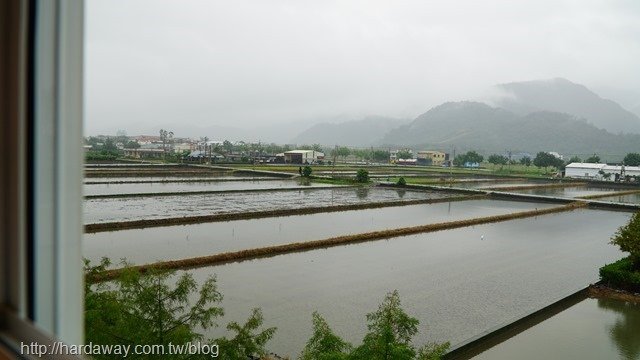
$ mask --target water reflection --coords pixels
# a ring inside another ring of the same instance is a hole
[[[402,189],[398,189],[400,190],[397,190],[397,193],[400,199],[404,198],[405,194],[406,194],[406,190]]]
[[[598,299],[598,307],[602,309],[614,312],[619,315],[613,325],[608,327],[608,332],[611,339],[618,349],[619,354],[622,359],[631,360],[636,360],[640,359],[640,304],[635,304],[616,300],[604,299]]]
[[[367,187],[361,187],[356,189],[356,196],[360,199],[362,200],[367,199],[367,198],[369,194],[369,188]]]

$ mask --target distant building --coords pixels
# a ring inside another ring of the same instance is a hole
[[[311,164],[319,162],[324,160],[324,153],[313,150],[292,150],[284,152],[284,159],[285,163],[298,164]]]
[[[397,161],[396,159],[396,164],[401,165],[417,165],[418,163],[418,159],[398,159]]]
[[[597,180],[610,181],[637,181],[640,177],[640,167],[617,165],[610,165],[599,163],[570,163],[565,168],[565,177],[571,178]]]
[[[155,148],[140,148],[136,149],[123,149],[125,157],[141,159],[144,158],[148,158],[159,159],[164,157],[164,150]]]
[[[139,143],[141,145],[149,144],[161,142],[161,140],[160,136],[159,136],[158,136],[138,135],[140,136],[134,136],[129,138],[129,140],[135,141]]]
[[[417,163],[421,165],[425,165],[442,166],[449,158],[448,154],[440,151],[434,151],[427,150],[423,151],[417,151]]]
[[[399,153],[402,151],[408,151],[412,156],[413,159],[413,150],[409,149],[403,149],[401,150],[397,149],[395,150],[390,150],[389,155],[390,153],[390,157],[389,159],[391,163],[396,163],[396,162],[401,159],[398,157],[398,153]]]

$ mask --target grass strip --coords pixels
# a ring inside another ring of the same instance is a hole
[[[430,199],[389,201],[385,202],[376,202],[360,204],[354,204],[286,209],[258,211],[237,213],[227,213],[219,214],[157,219],[145,219],[128,221],[88,224],[84,226],[85,233],[92,233],[130,229],[136,229],[152,227],[174,226],[192,224],[211,222],[217,222],[263,218],[289,216],[346,211],[368,209],[414,205],[473,200],[486,198],[486,195],[476,195],[474,196],[460,196]]]
[[[217,265],[226,263],[243,261],[292,253],[365,242],[392,238],[428,232],[433,232],[451,229],[524,218],[568,211],[588,206],[583,202],[575,202],[562,206],[546,209],[528,211],[463,220],[394,229],[351,235],[339,236],[321,240],[292,243],[211,255],[178,260],[164,261],[143,265],[133,266],[133,269],[144,272],[150,269],[171,270]],[[105,281],[114,279],[121,273],[122,269],[115,269],[104,272],[98,278],[86,279],[90,282]]]
[[[640,193],[640,190],[629,190],[625,191],[621,191],[608,193],[600,194],[587,195],[578,197],[576,198],[583,199],[594,199],[608,197],[619,196],[636,194]]]
[[[297,187],[278,188],[256,189],[242,189],[220,190],[185,191],[179,192],[142,193],[109,194],[91,195],[85,195],[85,200],[99,199],[122,198],[158,197],[169,196],[199,195],[216,194],[241,193],[271,192],[278,191],[287,191],[306,190],[310,189],[317,190],[322,190],[352,187],[350,186],[322,186],[308,187],[301,186]]]

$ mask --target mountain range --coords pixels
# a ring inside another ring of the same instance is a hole
[[[314,125],[293,138],[290,142],[294,144],[347,144],[358,147],[371,146],[376,144],[390,131],[410,121],[409,119],[401,119],[378,116],[370,116],[359,120],[349,121],[338,123],[321,123]]]
[[[551,111],[571,114],[584,119],[598,128],[602,128],[614,133],[640,133],[640,117],[627,110],[612,100],[604,99],[583,85],[573,83],[563,78],[554,78],[556,79],[506,83],[495,86],[504,94],[501,98],[496,99],[494,105],[511,111],[517,114],[524,115],[538,111]]]
[[[435,107],[410,122],[400,119],[372,117],[337,124],[323,123],[315,124],[292,139],[291,143],[319,143],[324,145],[377,146],[425,148],[449,151],[454,147],[460,150],[476,150],[486,153],[512,151],[536,152],[541,151],[555,151],[567,154],[602,154],[604,159],[611,158],[615,160],[629,152],[640,152],[640,118],[611,100],[604,99],[585,87],[560,78],[550,80],[532,81],[497,85],[501,95],[491,100],[490,104],[470,101],[448,102]]]

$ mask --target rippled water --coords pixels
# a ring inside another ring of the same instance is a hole
[[[278,326],[278,331],[268,347],[278,354],[296,356],[311,335],[311,314],[315,309],[324,315],[337,334],[352,342],[359,342],[366,329],[365,314],[374,310],[387,292],[398,288],[405,310],[420,320],[420,334],[416,339],[418,343],[450,340],[454,345],[478,335],[498,325],[512,321],[584,287],[598,278],[598,267],[622,257],[621,253],[607,241],[618,227],[628,220],[630,214],[590,210],[578,210],[573,212],[417,235],[286,255],[214,267],[189,270],[200,282],[210,275],[217,274],[227,320],[245,320],[251,308],[259,307],[263,309],[267,326]],[[216,329],[210,335],[219,335],[224,329]]]
[[[372,202],[425,199],[432,199],[460,195],[443,192],[409,191],[399,189],[365,188],[305,189],[290,191],[279,191],[255,193],[243,193],[190,195],[141,198],[95,199],[84,201],[84,223],[90,223],[187,216],[281,209],[290,209],[310,207],[363,203]]]
[[[475,357],[476,360],[488,359],[494,360],[529,359],[533,360],[544,359],[570,359],[593,360],[612,359],[635,360],[640,359],[640,304],[627,303],[619,300],[601,299],[587,299]]]
[[[272,218],[257,219],[154,228],[128,230],[84,235],[84,254],[89,260],[98,261],[103,255],[113,260],[124,258],[136,264],[153,262],[159,260],[179,259],[214,254],[224,252],[311,240],[318,240],[337,236],[450,221],[522,211],[547,208],[555,205],[523,202],[488,200],[472,200],[461,202],[413,205],[375,209]]]
[[[124,194],[147,193],[179,192],[186,191],[213,191],[236,190],[263,189],[276,189],[280,188],[333,186],[329,184],[315,183],[307,181],[293,180],[243,181],[202,182],[166,183],[123,184],[100,184],[84,185],[84,195]]]

